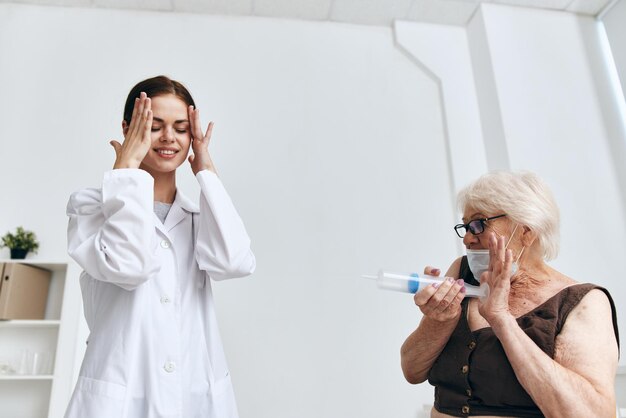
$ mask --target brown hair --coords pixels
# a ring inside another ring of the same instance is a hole
[[[123,119],[128,125],[130,123],[135,102],[135,98],[138,98],[141,92],[145,92],[149,98],[170,94],[173,94],[187,104],[187,106],[192,105],[195,107],[195,103],[187,88],[177,81],[173,80],[166,76],[160,75],[142,81],[135,85],[130,91],[124,107]]]

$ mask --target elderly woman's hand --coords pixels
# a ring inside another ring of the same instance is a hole
[[[424,315],[432,319],[442,322],[458,319],[461,312],[461,308],[460,304],[465,295],[464,281],[461,279],[445,278],[442,283],[430,285],[416,293],[414,297],[415,303]],[[424,274],[429,275],[438,276],[440,272],[439,269],[435,269],[427,266],[424,270]]]
[[[491,232],[488,240],[490,256],[489,269],[481,275],[480,282],[488,284],[490,292],[488,297],[479,300],[479,312],[489,323],[492,327],[502,320],[511,315],[509,308],[509,297],[511,286],[513,256],[511,250],[507,250],[504,236],[497,237]]]

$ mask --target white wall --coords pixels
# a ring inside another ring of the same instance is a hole
[[[0,4],[0,137],[3,159],[0,186],[4,192],[0,232],[21,224],[38,232],[42,240],[41,258],[65,258],[65,202],[72,189],[97,185],[114,158],[107,141],[119,137],[122,106],[129,87],[142,78],[163,72],[187,83],[204,115],[217,122],[211,149],[221,175],[251,234],[259,266],[253,278],[215,284],[218,313],[242,418],[415,417],[422,404],[433,402],[429,385],[411,386],[404,382],[399,367],[399,346],[421,317],[409,296],[378,291],[357,277],[382,267],[403,271],[421,269],[425,263],[445,267],[460,252],[451,225],[458,216],[451,200],[455,190],[489,167],[527,168],[538,172],[552,186],[562,210],[562,253],[553,265],[576,279],[593,281],[610,288],[625,317],[620,262],[625,249],[623,196],[610,145],[622,132],[602,114],[610,106],[604,87],[593,79],[605,77],[601,65],[593,63],[599,47],[593,20],[560,13],[484,5],[466,29],[403,22],[394,29],[252,18],[232,18],[160,13],[31,7]],[[186,167],[181,168],[179,187],[195,197],[198,188]]]
[[[623,23],[626,22],[626,0],[619,0],[603,17],[603,21],[611,47],[612,54],[617,68],[622,88],[622,92],[626,95],[626,25]]]
[[[429,24],[420,24],[398,21],[394,26],[396,40],[398,47],[410,57],[418,68],[422,69],[438,84],[441,98],[442,112],[445,116],[444,125],[444,136],[449,157],[449,167],[451,179],[452,204],[456,206],[456,193],[471,179],[475,179],[488,170],[483,141],[483,134],[477,96],[472,59],[468,47],[467,30],[463,27]]]
[[[622,163],[626,160],[626,65],[626,28],[623,24],[626,20],[626,1],[620,0],[602,17],[602,24],[596,35],[602,48],[601,57],[596,47],[596,57],[589,61],[594,65],[601,68],[604,75],[596,78],[600,93],[603,110],[602,114],[605,120],[611,153],[618,181],[622,194],[623,207],[626,207],[626,165]],[[587,48],[592,54],[593,48]]]
[[[347,25],[168,14],[0,5],[0,51],[2,55],[0,108],[3,163],[0,184],[4,193],[0,232],[21,224],[40,233],[42,258],[65,258],[65,202],[72,189],[98,185],[103,171],[110,167],[114,157],[107,140],[120,137],[121,108],[128,90],[137,80],[163,72],[188,83],[204,115],[216,121],[211,150],[221,175],[249,230],[259,266],[253,278],[215,284],[219,318],[242,417],[413,417],[424,402],[432,402],[432,390],[427,384],[416,388],[404,382],[399,365],[399,346],[420,320],[410,295],[382,292],[358,277],[382,267],[404,271],[421,270],[426,262],[445,267],[456,254],[457,243],[450,225],[456,217],[452,206],[437,86],[395,48],[391,29]],[[181,168],[180,187],[193,196],[198,191],[187,167]]]

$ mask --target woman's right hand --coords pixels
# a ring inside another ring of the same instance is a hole
[[[425,316],[440,322],[444,322],[456,319],[461,315],[461,302],[465,296],[465,290],[464,281],[461,279],[456,280],[447,276],[442,283],[432,284],[421,290],[415,294],[414,299],[415,303]],[[424,274],[434,276],[439,276],[441,270],[427,266],[424,270]]]
[[[151,99],[147,97],[146,93],[141,92],[139,98],[136,97],[130,124],[126,129],[124,133],[125,139],[122,145],[116,140],[109,141],[116,153],[116,158],[113,169],[128,168],[138,168],[148,152],[151,146],[151,131],[153,115],[151,108]]]

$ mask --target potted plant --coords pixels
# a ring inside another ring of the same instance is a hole
[[[9,232],[2,237],[2,243],[0,244],[0,248],[7,247],[10,249],[11,255],[11,259],[24,259],[29,251],[36,252],[39,247],[39,243],[34,232],[25,230],[21,226],[16,229],[15,235]]]

